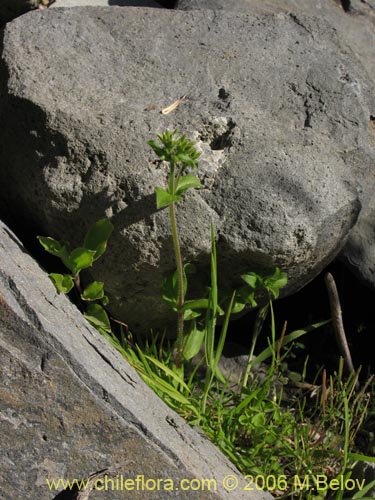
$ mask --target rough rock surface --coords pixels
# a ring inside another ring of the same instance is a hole
[[[127,6],[140,7],[154,7],[161,8],[160,4],[153,0],[56,0],[52,5],[51,3],[51,8],[64,7],[69,7],[92,6],[116,6],[123,7]]]
[[[188,426],[147,387],[122,357],[84,319],[76,308],[63,296],[58,296],[47,275],[28,254],[22,244],[4,224],[0,222],[0,461],[1,499],[8,500],[19,498],[45,500],[64,497],[48,487],[45,481],[83,479],[95,472],[108,467],[120,466],[117,480],[136,479],[137,475],[143,475],[145,479],[170,478],[178,485],[181,479],[205,478],[217,480],[217,490],[185,491],[113,491],[92,493],[89,498],[134,499],[164,498],[201,499],[239,498],[243,499],[268,500],[272,498],[268,493],[243,491],[246,482],[213,445]],[[239,487],[232,492],[222,490],[221,481],[228,473],[239,479]],[[72,494],[63,498],[73,499]]]
[[[50,0],[49,8],[64,7],[91,6],[120,6],[149,7],[162,7],[163,1],[159,3],[154,0]],[[36,0],[33,5],[32,0],[1,0],[0,7],[0,28],[6,23],[27,12],[35,8]]]
[[[338,36],[342,42],[348,45],[367,73],[367,82],[375,82],[375,4],[374,0],[342,2],[331,0],[184,0],[179,0],[178,9],[222,9],[244,13],[259,14],[281,13],[292,12],[298,15],[304,14],[318,16],[331,24],[337,31]],[[375,93],[369,102],[368,125],[368,138],[361,142],[363,161],[359,155],[353,164],[352,157],[348,162],[354,178],[358,181],[362,210],[358,220],[341,254],[342,258],[357,275],[371,287],[375,289],[375,199],[374,195],[375,189]],[[343,156],[344,162],[351,154],[351,147],[346,147]]]
[[[4,87],[1,106],[0,143],[0,194],[3,213],[23,214],[23,222],[34,222],[44,234],[80,243],[87,226],[105,214],[111,218],[116,228],[108,252],[94,275],[105,281],[113,313],[136,329],[147,330],[165,325],[166,312],[159,298],[162,273],[175,267],[167,211],[155,211],[154,187],[166,184],[166,167],[159,164],[146,142],[162,130],[178,128],[197,141],[202,153],[199,175],[206,189],[188,195],[178,211],[184,259],[204,265],[208,262],[210,224],[212,219],[217,230],[221,286],[235,286],[240,273],[250,270],[269,272],[276,264],[288,273],[289,282],[285,294],[296,291],[314,277],[341,248],[359,213],[356,186],[349,171],[362,161],[363,169],[374,167],[366,155],[371,91],[366,73],[348,48],[341,46],[334,29],[322,20],[287,14],[263,16],[225,12],[190,12],[144,9],[77,8],[28,14],[8,25],[4,37],[3,68]],[[174,112],[164,115],[159,112],[185,94],[187,98]]]
[[[339,35],[349,46],[365,66],[371,78],[375,79],[375,59],[374,55],[375,39],[375,3],[361,0],[350,2],[349,10],[345,10],[339,0],[307,0],[178,0],[177,8],[184,10],[195,9],[204,9],[225,10],[239,12],[247,12],[254,15],[265,14],[286,13],[290,12],[318,17],[328,22],[337,30]]]
[[[375,290],[375,201],[369,198],[368,202],[362,210],[359,218],[340,256],[342,260],[364,284]],[[375,191],[375,186],[371,183],[372,191],[366,189],[368,196]]]

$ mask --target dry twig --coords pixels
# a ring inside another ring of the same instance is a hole
[[[345,366],[349,373],[354,373],[354,368],[344,328],[342,317],[342,312],[337,288],[333,277],[330,272],[325,275],[325,282],[329,297],[331,312],[331,316],[336,340],[340,353],[344,360]]]

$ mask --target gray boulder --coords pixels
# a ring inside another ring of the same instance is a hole
[[[247,12],[253,15],[291,12],[298,15],[314,15],[324,19],[336,30],[340,41],[349,46],[367,74],[365,78],[365,84],[375,81],[375,2],[371,0],[354,0],[347,2],[338,2],[322,0],[184,0],[179,0],[178,8],[183,10],[198,9],[207,9],[226,10],[243,13]],[[359,278],[371,287],[375,289],[375,200],[373,195],[375,191],[375,178],[374,174],[375,156],[375,94],[368,102],[369,108],[367,114],[368,132],[361,141],[361,153],[358,157],[358,148],[354,153],[358,160],[353,162],[351,147],[345,147],[341,153],[342,158],[348,165],[359,186],[360,199],[363,207],[357,223],[353,229],[343,250],[340,255],[342,259],[355,273]],[[346,8],[342,7],[341,3],[345,4]]]
[[[284,294],[292,293],[306,284],[340,251],[358,215],[360,205],[351,171],[361,160],[363,170],[373,165],[367,155],[369,106],[373,91],[365,71],[348,48],[341,45],[335,30],[322,20],[285,14],[260,17],[230,12],[172,11],[156,9],[112,9],[92,7],[30,13],[8,25],[4,36],[3,73],[6,82],[1,102],[0,145],[0,195],[3,214],[20,216],[24,225],[33,223],[45,234],[79,244],[88,226],[104,215],[110,216],[116,228],[107,253],[96,269],[95,277],[105,281],[113,314],[141,332],[164,327],[168,313],[159,299],[162,274],[175,268],[167,210],[155,211],[154,187],[165,185],[167,170],[156,158],[146,142],[164,129],[178,129],[196,141],[202,155],[198,174],[206,188],[189,194],[177,209],[184,260],[197,263],[198,272],[191,291],[202,289],[199,280],[208,269],[211,220],[216,227],[221,287],[238,286],[240,274],[246,271],[270,272],[276,264],[288,273],[289,282]],[[162,115],[161,110],[186,94],[186,99],[171,113]]]
[[[76,498],[73,494],[57,495],[62,488],[61,482],[56,489],[46,481],[80,480],[104,469],[110,469],[115,489],[108,480],[108,491],[91,492],[90,499],[110,498],[114,499],[157,499],[212,500],[227,499],[272,500],[271,495],[258,491],[243,491],[248,483],[218,450],[203,437],[192,429],[147,387],[119,353],[94,329],[87,323],[77,309],[63,296],[58,296],[46,274],[28,254],[20,240],[0,221],[0,463],[1,499],[27,499],[50,500],[57,498]],[[151,491],[142,487],[126,490],[125,480],[135,480],[143,475],[143,481],[161,479],[161,488]],[[185,487],[189,480],[209,480],[199,491],[177,489],[182,479]],[[222,480],[229,475],[239,484],[233,492],[224,490]],[[163,491],[163,479],[173,481],[174,491]]]

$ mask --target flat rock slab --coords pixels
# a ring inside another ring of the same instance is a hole
[[[267,500],[272,498],[268,493],[243,491],[247,483],[212,444],[192,429],[148,388],[116,350],[106,342],[100,334],[87,323],[76,308],[63,296],[58,296],[47,275],[28,254],[18,238],[0,221],[0,462],[1,500],[26,499],[48,500],[74,497],[58,495],[58,490],[49,489],[46,480],[62,480],[85,479],[91,474],[106,468],[119,466],[119,483],[142,476],[146,479],[171,479],[174,483],[173,491],[137,489],[92,493],[89,498],[133,499],[169,498],[210,500],[232,498]],[[177,489],[183,478],[189,479],[207,478],[217,482],[217,490],[184,491]],[[239,481],[239,487],[233,492],[224,491],[221,481],[229,474]]]
[[[190,193],[177,209],[184,260],[196,263],[198,271],[192,291],[204,288],[198,279],[207,274],[210,246],[210,223],[215,222],[221,287],[237,287],[240,274],[247,271],[271,272],[276,264],[288,274],[289,283],[283,294],[293,293],[312,279],[341,249],[358,215],[360,205],[351,169],[361,160],[364,169],[374,167],[364,152],[368,139],[369,105],[373,90],[361,65],[347,47],[341,46],[334,29],[322,20],[287,14],[260,16],[228,12],[198,11],[172,11],[159,9],[82,7],[74,9],[56,9],[28,14],[8,25],[4,36],[3,67],[4,90],[1,108],[0,139],[0,194],[3,214],[22,214],[23,224],[32,222],[45,234],[80,244],[87,227],[106,214],[116,226],[107,254],[93,273],[105,283],[112,313],[138,331],[164,329],[169,314],[159,298],[162,274],[175,268],[167,209],[156,212],[154,188],[166,184],[167,169],[157,161],[147,141],[168,128],[177,128],[196,141],[202,155],[198,173],[205,189]],[[186,99],[169,115],[160,112],[184,95]]]

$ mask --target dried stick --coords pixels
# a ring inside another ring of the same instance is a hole
[[[336,284],[330,272],[325,275],[325,282],[329,296],[331,315],[334,331],[336,342],[338,346],[340,354],[343,357],[346,369],[350,373],[354,373],[354,368],[343,324],[341,307]]]

